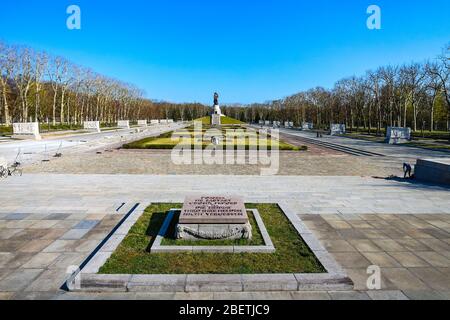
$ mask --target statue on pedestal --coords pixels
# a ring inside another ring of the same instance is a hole
[[[216,93],[214,93],[214,99],[213,114],[217,115],[222,116],[222,113],[219,104],[219,95],[216,91]]]

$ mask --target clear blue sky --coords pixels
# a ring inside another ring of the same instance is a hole
[[[100,73],[133,83],[145,90],[149,98],[178,102],[197,101],[211,104],[213,91],[220,91],[222,104],[235,102],[248,103],[280,98],[316,86],[330,87],[342,77],[363,74],[366,70],[386,64],[398,64],[435,57],[450,40],[450,0],[311,0],[307,1],[295,0],[131,0],[124,1],[90,0],[18,0],[4,1],[0,4],[0,39],[12,43],[23,44],[64,56],[75,62],[92,68]],[[82,11],[82,31],[69,31],[66,27],[66,7],[71,4],[78,4]],[[371,4],[378,4],[382,10],[382,30],[372,32],[366,28],[366,9]]]

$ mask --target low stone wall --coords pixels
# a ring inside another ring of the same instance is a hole
[[[421,181],[442,184],[450,185],[450,159],[419,159],[415,167],[415,178]]]

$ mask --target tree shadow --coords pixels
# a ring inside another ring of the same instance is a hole
[[[395,176],[391,175],[393,176],[386,177],[382,177],[374,176],[372,178],[380,180],[391,181],[402,183],[405,187],[417,189],[437,190],[448,189],[450,188],[450,185],[442,184],[435,183],[418,180],[413,176],[410,178],[406,178]]]
[[[149,252],[157,236],[160,235],[160,231],[167,216],[168,212],[156,212],[152,214],[148,227],[145,233],[148,236],[152,239],[146,249],[147,252]],[[178,223],[179,219],[179,212],[175,212],[165,236],[171,239],[175,239],[175,228]]]

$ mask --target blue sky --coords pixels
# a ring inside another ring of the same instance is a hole
[[[126,1],[88,0],[16,0],[12,1],[2,0],[0,7],[0,39],[12,43],[23,44],[64,56],[79,64],[90,67],[103,74],[133,83],[145,90],[149,98],[179,102],[196,101],[211,104],[213,91],[220,91],[222,103],[251,103],[280,98],[316,86],[332,87],[335,81],[354,74],[362,75],[366,70],[387,64],[400,64],[435,57],[450,40],[450,0],[314,0],[215,0],[130,0]],[[66,8],[73,3],[79,5],[82,11],[82,30],[72,32],[66,28]],[[382,30],[371,31],[366,28],[366,8],[373,3],[382,8]]]

